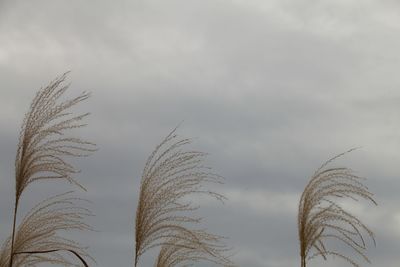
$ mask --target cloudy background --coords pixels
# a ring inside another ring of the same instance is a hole
[[[349,0],[316,1],[310,0],[168,0],[92,1],[64,0],[32,1],[0,0],[0,197],[0,238],[4,238],[10,233],[13,198],[13,163],[20,124],[32,98],[37,90],[65,71],[71,70],[69,97],[86,90],[92,92],[92,97],[75,111],[90,111],[89,126],[78,133],[98,144],[100,150],[91,157],[80,160],[78,164],[83,172],[76,178],[88,188],[88,192],[76,192],[94,202],[91,207],[97,216],[90,222],[100,232],[79,234],[78,240],[89,246],[98,266],[131,266],[133,262],[134,236],[134,217],[141,173],[145,160],[156,144],[176,125],[184,121],[178,131],[181,136],[195,138],[193,148],[210,153],[207,163],[226,179],[225,185],[214,189],[226,195],[230,200],[224,205],[206,199],[202,201],[201,215],[205,217],[204,225],[209,231],[229,237],[228,243],[235,253],[234,260],[241,267],[285,267],[300,266],[296,224],[297,203],[303,188],[313,171],[329,157],[353,147],[363,147],[335,162],[350,167],[369,179],[367,183],[379,203],[378,208],[362,201],[347,207],[361,217],[376,234],[377,248],[370,244],[369,255],[373,266],[398,267],[400,246],[400,77],[400,5],[397,1]],[[65,183],[33,185],[23,196],[22,210],[29,208],[35,199],[73,188]],[[152,266],[151,253],[142,259],[141,266]],[[345,266],[340,259],[329,261],[325,266]],[[321,266],[321,261],[315,260],[309,266]]]

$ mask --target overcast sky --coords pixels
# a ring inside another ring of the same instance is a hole
[[[76,177],[89,191],[76,193],[92,201],[92,209],[97,216],[90,221],[99,232],[82,233],[78,237],[82,244],[90,246],[90,252],[97,261],[97,266],[132,266],[134,243],[134,217],[141,173],[147,156],[169,131],[184,120],[178,131],[181,136],[194,138],[193,148],[210,153],[206,163],[226,179],[225,185],[213,189],[226,195],[229,199],[225,205],[202,199],[200,213],[205,218],[203,226],[211,232],[230,237],[227,241],[235,253],[233,260],[241,267],[291,267],[300,265],[296,223],[297,205],[302,191],[310,176],[325,160],[352,147],[362,147],[339,160],[334,165],[351,167],[360,175],[368,178],[367,184],[379,203],[378,207],[362,202],[347,207],[360,216],[376,234],[377,248],[370,243],[368,251],[373,266],[397,267],[400,260],[400,95],[400,3],[394,0],[334,0],[330,1],[292,0],[133,0],[96,1],[60,0],[36,1],[0,0],[0,197],[0,236],[3,240],[11,231],[14,184],[14,160],[20,124],[36,91],[67,70],[71,70],[68,96],[73,97],[83,91],[92,91],[92,97],[74,110],[91,112],[87,127],[78,132],[81,136],[97,143],[100,150],[89,158],[80,159],[78,166],[83,172]],[[65,183],[32,186],[23,196],[22,203],[26,210],[33,201],[73,187]],[[152,253],[142,258],[141,266],[153,266]],[[346,266],[340,259],[332,259],[323,266]],[[322,266],[320,259],[310,262],[310,267]]]

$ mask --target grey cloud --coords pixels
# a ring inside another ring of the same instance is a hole
[[[76,178],[88,188],[88,193],[77,192],[93,201],[93,209],[98,216],[90,220],[100,232],[81,234],[78,238],[84,244],[89,244],[100,267],[132,264],[133,234],[133,221],[141,172],[147,156],[162,137],[183,120],[179,133],[194,138],[193,148],[211,153],[206,162],[227,179],[221,192],[238,192],[230,204],[218,205],[205,201],[200,212],[209,231],[230,237],[227,241],[234,249],[236,262],[242,266],[288,267],[298,264],[296,211],[286,205],[278,212],[254,196],[254,192],[264,192],[279,207],[285,196],[295,202],[312,172],[328,158],[355,146],[363,147],[340,160],[335,164],[349,166],[368,178],[367,184],[377,197],[379,207],[366,206],[366,223],[376,231],[378,246],[369,250],[373,266],[394,267],[398,259],[398,237],[390,232],[396,230],[394,215],[398,214],[399,160],[399,87],[397,50],[400,41],[396,24],[398,16],[392,12],[398,5],[391,0],[361,5],[353,1],[338,1],[318,4],[314,1],[180,1],[120,1],[74,1],[0,1],[0,79],[2,83],[0,102],[0,127],[1,227],[1,238],[8,234],[13,184],[13,164],[19,126],[35,91],[66,70],[72,70],[69,97],[88,89],[94,95],[77,110],[90,111],[89,126],[79,132],[83,137],[94,140],[100,146],[97,154],[76,163],[83,172]],[[69,185],[53,184],[31,190],[24,199],[39,199],[44,194],[63,188],[70,189]],[[152,264],[152,253],[142,261],[143,266]],[[342,261],[332,261],[325,266],[340,266]],[[317,261],[309,266],[319,266]]]

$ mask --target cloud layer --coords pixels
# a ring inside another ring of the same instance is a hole
[[[13,163],[19,126],[31,100],[37,90],[65,71],[71,70],[69,95],[73,96],[84,90],[92,92],[93,97],[79,109],[92,112],[88,127],[80,133],[98,143],[100,150],[90,158],[80,161],[81,174],[76,178],[89,189],[85,196],[94,202],[93,209],[97,216],[91,223],[101,232],[80,234],[81,243],[88,244],[99,266],[123,266],[133,264],[134,218],[141,170],[147,157],[157,143],[176,125],[184,121],[179,131],[182,136],[195,137],[194,148],[210,153],[207,163],[226,179],[226,184],[218,189],[230,199],[224,206],[203,200],[201,212],[210,231],[229,237],[229,243],[234,249],[234,259],[239,266],[258,267],[286,267],[299,265],[296,223],[297,201],[310,175],[329,157],[353,147],[363,147],[336,162],[350,167],[369,179],[368,185],[379,203],[378,208],[367,205],[351,206],[376,233],[378,247],[368,250],[373,266],[396,267],[399,261],[400,239],[399,179],[400,111],[399,44],[400,7],[396,1],[331,1],[247,0],[95,1],[0,1],[0,78],[2,85],[0,100],[0,118],[1,238],[6,236],[11,223]],[[48,195],[50,190],[69,186],[57,184],[32,188],[24,197],[27,202],[39,194]],[[342,266],[343,262],[337,258],[324,266]],[[152,264],[151,254],[141,262],[144,267]],[[319,266],[320,262],[315,260],[309,266]]]

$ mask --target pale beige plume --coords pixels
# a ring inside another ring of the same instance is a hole
[[[135,238],[136,243],[135,250],[135,261],[134,265],[137,266],[140,256],[149,249],[160,246],[171,246],[176,240],[178,246],[184,243],[189,244],[197,235],[197,239],[202,240],[197,242],[197,246],[201,247],[201,242],[206,242],[208,238],[216,241],[215,236],[190,230],[192,226],[199,222],[200,218],[194,217],[191,212],[199,208],[188,201],[188,197],[197,194],[203,194],[210,195],[220,200],[226,199],[219,194],[204,188],[207,183],[221,183],[222,178],[203,165],[205,153],[184,149],[191,143],[191,139],[182,139],[176,136],[175,129],[156,147],[146,162],[141,181],[139,199],[136,213]],[[211,255],[213,245],[209,247]],[[199,252],[204,254],[205,250]],[[169,248],[164,247],[164,250]]]
[[[67,266],[73,266],[80,267],[87,262],[88,259],[93,260],[88,254],[85,247],[70,239],[60,236],[60,232],[78,230],[80,231],[93,229],[84,220],[89,216],[93,216],[90,210],[85,207],[88,201],[78,198],[72,196],[70,191],[47,199],[38,204],[24,217],[16,230],[14,242],[14,254],[13,267],[32,266],[40,266],[45,263]],[[8,266],[10,259],[11,241],[11,237],[4,242],[0,254],[0,266],[4,267]],[[75,255],[77,257],[70,257]]]
[[[364,178],[358,176],[350,169],[343,167],[328,167],[334,160],[353,150],[353,149],[338,155],[324,163],[314,174],[304,190],[300,200],[298,214],[298,230],[300,246],[301,266],[306,267],[308,260],[312,259],[319,256],[326,260],[328,256],[335,256],[343,259],[355,267],[361,266],[350,255],[346,255],[340,252],[327,247],[327,242],[333,241],[337,241],[343,244],[357,255],[369,263],[369,260],[365,253],[366,247],[365,235],[370,237],[375,242],[373,232],[355,216],[338,204],[337,200],[344,198],[355,200],[364,199],[376,204],[372,194],[362,182]]]
[[[66,180],[83,188],[79,183],[74,180],[73,175],[79,172],[72,164],[68,162],[68,158],[86,156],[96,150],[95,145],[90,142],[84,141],[77,137],[66,135],[68,131],[85,126],[82,121],[89,113],[75,115],[70,112],[70,108],[90,97],[88,93],[82,93],[81,95],[71,99],[65,100],[60,99],[69,86],[64,84],[67,74],[67,72],[57,78],[48,85],[37,92],[23,121],[21,129],[15,162],[15,202],[13,216],[13,224],[12,233],[10,239],[3,248],[2,253],[2,260],[8,259],[8,267],[13,267],[13,260],[19,252],[16,249],[21,247],[28,246],[32,249],[48,245],[38,242],[45,240],[35,235],[36,241],[32,243],[32,238],[26,239],[20,235],[28,228],[34,227],[33,220],[43,218],[44,215],[40,213],[41,217],[32,217],[28,220],[22,223],[16,233],[17,225],[17,217],[20,198],[24,190],[33,182],[45,180]],[[27,258],[44,258],[48,257],[35,253],[30,253],[33,255],[26,254],[23,256],[19,254],[18,259]],[[45,237],[48,235],[43,231],[39,233]],[[52,225],[47,225],[49,232],[51,229]],[[39,235],[38,229],[35,234]],[[67,230],[71,226],[66,226]],[[8,253],[7,257],[3,256]],[[37,226],[39,230],[41,226]],[[51,216],[54,214],[47,214]]]

